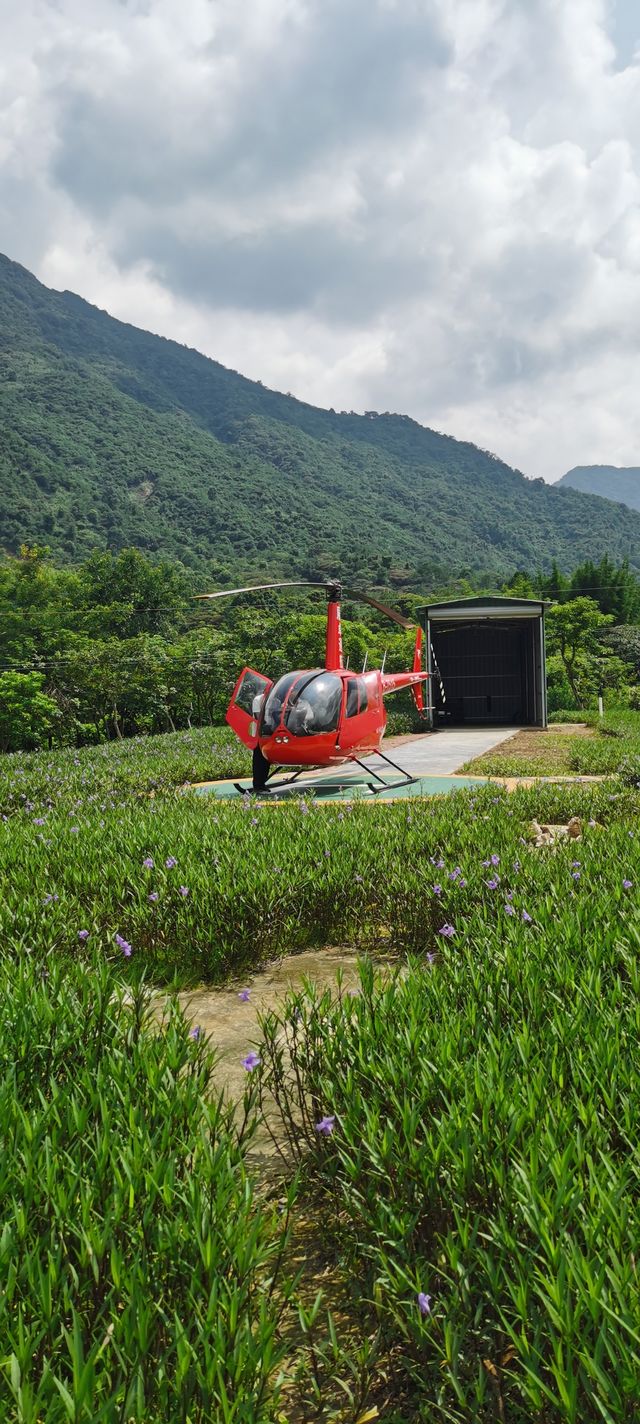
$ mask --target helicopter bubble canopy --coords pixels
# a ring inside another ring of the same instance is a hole
[[[284,725],[293,737],[313,736],[338,730],[342,698],[342,679],[326,669],[311,672],[287,674],[280,678],[271,690],[265,702],[260,727],[260,737],[272,736],[280,725]]]

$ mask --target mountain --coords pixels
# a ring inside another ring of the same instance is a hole
[[[529,480],[486,451],[423,427],[404,415],[326,411],[270,390],[181,345],[121,323],[70,292],[51,292],[20,266],[0,256],[0,548],[15,552],[22,542],[46,543],[57,557],[72,562],[96,548],[118,549],[131,544],[175,558],[212,576],[345,573],[384,583],[431,585],[453,574],[507,576],[517,567],[548,569],[554,558],[564,568],[606,554],[640,566],[640,518],[599,498]]]
[[[565,474],[557,483],[556,487],[563,486],[604,497],[609,500],[625,504],[630,508],[640,510],[640,467],[619,467],[606,465],[577,466]]]

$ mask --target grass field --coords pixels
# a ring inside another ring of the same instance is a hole
[[[624,1423],[640,1417],[639,1189],[637,1052],[640,1040],[640,797],[627,776],[593,786],[547,785],[507,794],[495,786],[428,801],[385,805],[220,805],[177,790],[186,780],[245,771],[224,731],[84,752],[5,758],[0,768],[0,828],[2,1224],[0,1228],[0,1421],[265,1421],[512,1421],[516,1424]],[[358,994],[300,994],[264,1022],[244,1105],[234,1116],[213,1089],[211,1050],[170,1003],[162,1027],[149,1016],[144,985],[220,980],[275,954],[343,942],[371,952]],[[564,822],[580,816],[582,840],[536,850],[530,820]],[[263,1111],[283,1154],[259,1180],[249,1151]],[[398,973],[377,979],[374,958],[379,945],[400,955]]]
[[[585,714],[586,720],[582,727],[574,727],[568,722],[560,726],[551,723],[545,731],[526,730],[490,752],[467,763],[461,770],[464,774],[484,776],[542,776],[565,775],[572,776],[611,775],[625,768],[640,781],[640,713],[622,711],[609,713],[601,722],[596,714]]]

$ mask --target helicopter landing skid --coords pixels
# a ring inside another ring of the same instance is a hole
[[[302,768],[284,781],[278,782],[277,786],[272,788],[267,784],[263,787],[257,790],[252,786],[248,787],[244,787],[238,782],[234,782],[234,788],[243,796],[259,795],[260,796],[271,793],[271,791],[279,791],[295,783],[298,778],[308,768]],[[269,781],[282,769],[274,767],[267,780]]]
[[[357,758],[353,758],[357,763],[368,775],[373,775],[379,784],[377,785],[370,781],[366,783],[373,795],[377,795],[383,792],[407,787],[416,783],[420,778],[410,775],[378,749],[377,755],[389,766],[401,774],[402,779],[391,783],[384,781],[373,768],[368,767]]]

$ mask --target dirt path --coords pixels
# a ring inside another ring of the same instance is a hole
[[[190,1022],[201,1029],[219,1054],[216,1082],[236,1101],[243,1096],[247,1073],[242,1061],[260,1039],[258,1016],[281,1003],[290,989],[301,989],[306,979],[322,989],[335,985],[340,971],[345,989],[353,988],[358,984],[357,951],[346,948],[327,948],[312,950],[286,957],[253,974],[247,974],[241,982],[222,988],[203,987],[181,992],[178,999]],[[240,995],[246,989],[250,997],[245,1001]]]

